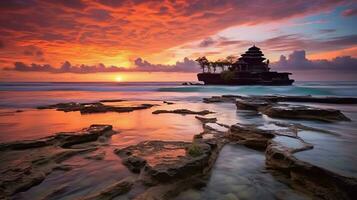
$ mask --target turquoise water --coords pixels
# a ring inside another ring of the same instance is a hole
[[[177,82],[129,82],[125,83],[107,82],[87,82],[65,83],[57,82],[17,83],[6,83],[0,83],[0,107],[5,108],[14,107],[18,108],[25,107],[33,107],[39,105],[69,101],[77,101],[84,102],[93,101],[106,98],[118,98],[150,100],[163,100],[179,100],[198,101],[205,97],[216,95],[228,94],[245,95],[272,95],[276,94],[285,95],[303,95],[326,96],[342,96],[357,97],[357,82],[298,82],[291,86],[184,86]]]

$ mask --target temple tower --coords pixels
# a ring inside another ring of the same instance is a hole
[[[269,71],[268,64],[262,61],[266,60],[266,57],[265,59],[264,55],[260,49],[254,45],[251,47],[243,54],[241,56],[235,64],[235,68],[239,71],[259,72],[264,72]]]

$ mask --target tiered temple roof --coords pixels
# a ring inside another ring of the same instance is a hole
[[[241,60],[242,60],[249,64],[258,64],[263,62],[266,58],[263,57],[264,55],[260,49],[254,45],[255,46],[250,47],[245,53],[240,56],[242,57],[238,59]]]

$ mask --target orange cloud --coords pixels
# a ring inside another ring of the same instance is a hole
[[[205,38],[231,26],[242,25],[252,25],[274,21],[286,20],[294,17],[307,15],[332,8],[344,2],[332,0],[328,1],[322,0],[308,2],[304,1],[282,1],[278,4],[267,1],[257,1],[253,3],[247,0],[240,1],[230,0],[217,1],[213,0],[179,0],[175,1],[167,0],[156,1],[132,0],[114,1],[110,0],[86,1],[77,0],[37,1],[32,0],[24,1],[0,1],[1,14],[0,21],[0,40],[3,47],[0,56],[2,65],[8,65],[15,61],[45,63],[57,65],[65,60],[80,64],[90,64],[103,63],[107,65],[129,66],[137,56],[145,57],[188,42]],[[32,46],[41,50],[42,58],[21,54],[26,46]]]

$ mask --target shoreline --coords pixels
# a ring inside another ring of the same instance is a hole
[[[190,104],[178,101],[162,101],[153,105],[149,102],[112,99],[102,100],[97,103],[75,104],[77,103],[57,104],[41,108],[38,112],[53,112],[79,116],[95,118],[113,113],[116,118],[127,113],[145,113],[153,119],[157,117],[169,119],[168,123],[179,119],[185,123],[195,123],[197,127],[202,127],[203,132],[193,131],[191,136],[185,136],[183,146],[178,147],[182,153],[179,157],[185,160],[177,159],[178,154],[169,154],[174,145],[179,144],[170,141],[181,141],[174,133],[171,137],[159,139],[155,145],[166,145],[173,146],[167,149],[160,147],[152,153],[160,155],[165,153],[166,159],[160,161],[160,157],[149,158],[140,154],[132,158],[124,155],[134,155],[130,153],[116,153],[126,148],[137,148],[145,154],[150,147],[141,146],[140,142],[156,140],[150,135],[138,140],[134,140],[128,143],[121,140],[121,136],[127,130],[113,127],[118,133],[110,136],[105,139],[93,138],[89,140],[80,139],[70,145],[59,145],[71,150],[73,145],[75,149],[84,149],[73,157],[83,157],[95,165],[115,159],[118,166],[124,164],[123,168],[131,169],[139,163],[140,168],[136,169],[133,174],[129,173],[126,181],[120,181],[115,185],[108,185],[101,190],[97,189],[89,195],[85,195],[89,199],[115,194],[138,199],[153,197],[161,199],[170,198],[180,198],[180,194],[184,191],[190,190],[199,186],[204,188],[215,164],[221,150],[227,144],[242,145],[265,152],[267,168],[284,176],[286,181],[294,186],[291,195],[294,191],[303,192],[303,196],[313,196],[325,199],[340,197],[350,199],[354,194],[349,188],[355,188],[357,184],[356,178],[347,178],[329,170],[307,162],[302,162],[292,155],[297,152],[313,150],[315,145],[306,142],[298,134],[302,131],[312,131],[321,134],[334,135],[334,133],[326,130],[303,125],[306,120],[314,123],[320,120],[321,111],[327,111],[328,120],[322,123],[335,124],[337,120],[344,120],[348,118],[328,108],[316,110],[318,118],[300,115],[305,120],[294,123],[288,122],[282,123],[274,122],[275,129],[262,128],[259,123],[241,124],[233,123],[225,124],[221,122],[220,116],[231,110],[231,105],[237,108],[237,112],[247,112],[255,115],[266,112],[260,106],[270,106],[278,103],[280,107],[287,103],[279,104],[287,100],[290,105],[292,98],[302,101],[317,101],[324,103],[354,103],[357,99],[345,98],[337,98],[289,97],[274,97],[270,96],[252,97],[246,97],[231,95],[226,95],[219,97],[206,98],[193,109]],[[34,140],[25,142],[14,142],[2,145],[1,153],[5,155],[19,152],[19,145],[25,151],[36,151],[49,145],[58,148],[57,145],[41,140]],[[55,171],[70,171],[74,168],[60,165],[56,169],[51,167],[46,176],[39,179],[35,177],[36,181],[25,187],[25,194],[27,189],[41,187],[41,182]],[[306,176],[312,166],[319,173],[323,173],[326,178],[323,182],[323,186],[311,176]],[[22,187],[9,193],[5,191],[4,195],[16,195],[21,198]],[[296,177],[303,177],[302,180],[309,182],[309,188],[302,189],[301,180]],[[202,117],[198,117],[203,110],[199,105],[211,106]],[[291,118],[291,115],[278,114],[281,116],[270,115],[274,118]],[[46,163],[53,163],[46,160],[45,164],[39,164],[41,171],[48,168]],[[201,163],[200,158],[206,160],[206,164],[196,166],[188,163]],[[305,112],[313,107],[300,107],[298,112]],[[64,160],[54,161],[59,164],[73,158],[65,156]],[[289,161],[294,163],[294,169],[283,163]],[[290,146],[291,141],[287,143],[286,138],[291,138],[295,146]],[[32,111],[25,110],[23,112],[13,113],[19,115]],[[80,138],[82,132],[72,132]],[[331,118],[331,113],[336,113],[337,118]],[[304,169],[304,171],[297,173],[295,169]],[[6,160],[12,158],[7,156],[1,156]],[[93,147],[96,149],[88,151],[88,147]],[[291,112],[290,107],[284,112]],[[197,150],[198,157],[193,156]],[[289,180],[293,173],[295,178]],[[168,182],[169,186],[161,185]],[[223,109],[219,106],[230,107]],[[192,167],[185,169],[185,165]],[[179,110],[186,107],[190,109]],[[276,142],[274,138],[281,139]],[[170,174],[165,170],[170,169]],[[172,175],[175,170],[177,175]],[[137,189],[142,192],[136,193]],[[139,176],[134,174],[140,172]],[[313,116],[315,113],[308,113]],[[114,138],[115,143],[111,143]],[[339,184],[342,180],[343,184]]]

